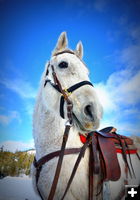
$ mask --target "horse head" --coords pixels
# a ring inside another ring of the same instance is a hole
[[[42,83],[43,91],[42,96],[43,94],[43,101],[46,109],[53,113],[57,115],[61,115],[59,111],[60,109],[60,103],[62,94],[58,90],[53,75],[53,71],[54,71],[58,79],[61,84],[62,89],[66,91],[70,99],[73,104],[73,112],[72,110],[73,118],[73,125],[82,133],[96,130],[99,126],[99,123],[102,116],[102,107],[97,96],[94,88],[91,83],[89,79],[89,73],[88,69],[82,59],[83,55],[83,47],[82,42],[78,43],[75,50],[70,50],[72,49],[67,48],[68,42],[67,37],[65,32],[62,32],[58,40],[55,48],[53,52],[52,51],[52,56],[49,62],[47,63],[46,68],[43,74],[43,79]],[[66,104],[65,102],[62,109],[63,111],[63,118],[67,120]],[[73,87],[77,87],[72,92],[68,92],[67,90]]]

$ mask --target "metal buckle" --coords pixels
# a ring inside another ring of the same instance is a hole
[[[68,97],[72,94],[70,91],[69,93],[67,89],[64,89],[65,92]]]
[[[73,126],[73,122],[71,125],[70,120],[68,120],[65,122],[65,126],[69,126],[72,127]]]

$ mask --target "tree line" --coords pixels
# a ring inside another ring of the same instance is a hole
[[[19,176],[20,174],[24,174],[28,175],[30,174],[30,170],[31,162],[32,164],[34,158],[34,154],[29,154],[27,150],[27,153],[26,151],[24,152],[18,151],[14,153],[9,151],[3,151],[3,150],[1,147],[0,154],[0,178],[2,178],[6,176]]]

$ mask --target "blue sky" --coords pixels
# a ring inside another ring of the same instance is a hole
[[[101,127],[112,125],[118,129],[118,133],[126,135],[140,135],[140,88],[140,21],[140,1],[136,0],[127,0],[123,1],[119,0],[67,0],[59,1],[53,0],[49,1],[37,0],[32,1],[28,0],[13,1],[1,0],[0,5],[1,26],[0,37],[1,50],[0,61],[1,71],[0,78],[0,146],[4,145],[5,149],[15,150],[18,149],[22,150],[33,147],[32,130],[32,113],[40,78],[46,62],[50,57],[58,37],[62,31],[66,31],[68,36],[69,46],[73,50],[80,39],[83,43],[84,49],[84,60],[89,68],[90,72],[90,77],[95,86],[101,102],[104,108],[104,116],[101,123]]]

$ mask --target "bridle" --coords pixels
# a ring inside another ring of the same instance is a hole
[[[58,91],[58,92],[62,94],[60,100],[60,115],[64,120],[64,103],[65,101],[69,101],[69,98],[68,98],[71,94],[72,92],[85,85],[89,85],[93,87],[93,84],[89,81],[86,80],[84,81],[79,82],[75,84],[68,88],[63,89],[61,84],[57,77],[56,73],[54,69],[54,66],[50,64],[50,63],[49,61],[47,68],[47,70],[45,76],[47,77],[49,73],[49,69],[51,66],[52,72],[52,77],[53,75],[54,84],[50,79],[46,79],[44,84],[44,88],[48,82],[49,83],[50,83],[52,87]],[[69,50],[64,50],[66,51],[59,52],[55,54],[55,56],[65,53],[69,53],[77,56],[74,52]],[[79,57],[78,58],[81,60]]]
[[[67,89],[63,89],[61,84],[55,72],[54,66],[49,63],[51,62],[49,62],[45,76],[47,77],[49,73],[49,69],[51,66],[52,75],[54,83],[49,79],[45,79],[44,88],[49,83],[50,85],[60,93],[61,93],[60,104],[60,115],[63,119],[64,117],[64,103],[66,103],[66,107],[67,117],[68,119],[65,125],[65,128],[63,136],[61,148],[59,151],[53,152],[41,158],[37,161],[34,158],[34,165],[36,169],[36,184],[38,192],[42,200],[45,200],[42,195],[38,186],[38,182],[41,170],[43,165],[50,160],[56,157],[59,157],[54,177],[50,192],[48,197],[47,200],[53,200],[54,198],[55,193],[62,165],[64,155],[74,154],[78,154],[79,153],[78,157],[76,161],[70,177],[65,190],[61,199],[61,200],[65,200],[64,199],[69,189],[81,160],[84,155],[87,148],[88,147],[90,148],[89,163],[89,191],[88,200],[93,200],[93,173],[95,174],[99,174],[99,167],[100,169],[99,159],[97,155],[97,149],[99,149],[98,145],[99,145],[98,141],[103,148],[104,146],[104,139],[107,138],[107,142],[109,138],[114,139],[118,144],[122,143],[121,140],[129,139],[124,136],[121,136],[117,134],[113,134],[103,131],[94,131],[87,133],[87,136],[86,141],[82,147],[80,148],[74,148],[66,149],[66,145],[71,127],[73,126],[73,103],[70,99],[69,97],[72,92],[85,85],[89,85],[93,87],[92,83],[86,80],[75,84]],[[103,175],[104,177],[101,183],[106,179],[111,180],[118,180],[120,176],[120,171],[118,166],[118,170],[115,176],[115,177],[110,174],[109,170],[105,172],[106,171],[103,171]],[[65,53],[70,53],[76,55],[75,53],[69,50],[64,50],[66,51],[59,52],[54,55],[56,56]],[[102,159],[100,158],[101,159],[102,169],[105,168],[103,161],[103,157]],[[129,167],[126,158],[124,158],[125,162],[129,170]],[[115,161],[117,166],[118,162],[116,157]],[[124,145],[122,145],[122,149],[125,149]],[[130,144],[133,141],[129,141]],[[104,157],[104,152],[102,152],[102,153]],[[125,156],[125,153],[123,153],[123,156]],[[114,157],[116,156],[114,152]],[[111,144],[112,145],[113,141]]]

